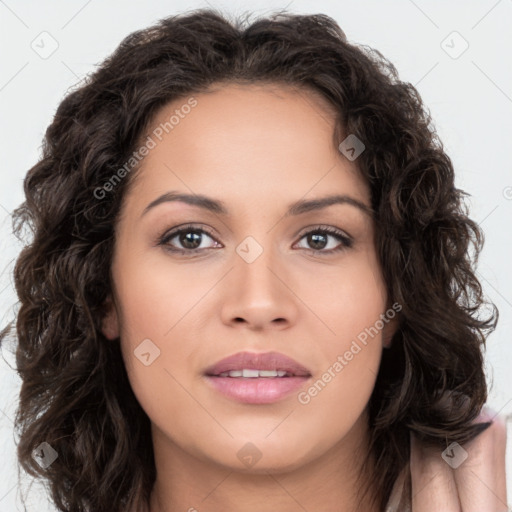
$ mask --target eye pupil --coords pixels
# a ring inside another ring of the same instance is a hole
[[[316,249],[321,249],[325,247],[327,243],[327,239],[326,235],[322,234],[310,234],[308,237],[308,242],[309,244],[312,240],[313,242],[313,248]],[[320,246],[317,246],[319,242]]]
[[[180,237],[180,243],[185,247],[189,249],[194,249],[200,246],[200,240],[201,236],[200,233],[193,231],[188,231],[186,232],[181,234]],[[195,242],[199,241],[199,245],[195,246]]]

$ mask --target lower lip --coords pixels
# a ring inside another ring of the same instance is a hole
[[[240,378],[224,377],[206,376],[207,381],[218,391],[229,398],[243,403],[254,404],[266,404],[273,403],[282,399],[302,387],[309,377],[282,377],[268,378],[264,377],[260,378]]]

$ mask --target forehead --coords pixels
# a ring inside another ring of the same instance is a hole
[[[182,190],[190,193],[207,191],[216,197],[237,196],[246,202],[261,196],[288,199],[307,195],[309,190],[314,194],[336,191],[356,193],[362,201],[368,193],[354,162],[350,162],[338,151],[334,138],[336,122],[336,112],[326,99],[308,89],[276,84],[217,84],[205,92],[182,97],[167,104],[158,111],[144,136],[153,138],[154,146],[144,159],[136,178],[138,188],[154,195],[169,190]]]

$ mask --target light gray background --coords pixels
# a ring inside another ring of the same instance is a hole
[[[457,186],[469,192],[472,216],[484,229],[487,240],[477,269],[486,294],[500,309],[500,321],[497,330],[488,339],[486,366],[491,388],[488,404],[502,415],[512,414],[512,344],[511,340],[512,282],[509,265],[512,260],[512,238],[509,231],[512,214],[512,169],[509,153],[512,140],[512,30],[512,0],[453,1],[399,0],[384,2],[366,0],[268,1],[130,1],[34,1],[0,0],[0,315],[2,327],[13,318],[15,297],[11,273],[20,244],[11,234],[10,212],[23,200],[22,181],[27,170],[37,162],[43,135],[65,93],[115,49],[124,36],[163,17],[186,10],[211,5],[235,14],[247,11],[263,14],[285,7],[296,13],[327,13],[338,22],[351,41],[375,47],[395,64],[402,79],[416,86],[431,113],[438,132],[457,172]],[[7,363],[14,367],[14,359],[5,346],[3,353],[6,360],[0,359],[0,511],[22,510],[19,500],[12,419],[15,411],[19,380]],[[29,511],[53,510],[38,484],[31,487]],[[507,451],[508,501],[512,502],[512,450],[510,441]],[[42,58],[32,47],[51,48],[50,36],[40,34],[47,31],[59,46],[48,58]],[[469,44],[467,50],[455,59],[464,42],[452,31],[457,31]],[[31,481],[24,479],[25,490]],[[509,421],[508,438],[512,434]]]

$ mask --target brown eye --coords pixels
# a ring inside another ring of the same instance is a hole
[[[187,253],[192,253],[206,249],[214,248],[211,246],[201,247],[203,243],[207,243],[208,237],[217,243],[213,236],[203,229],[192,226],[186,226],[179,229],[176,229],[166,233],[160,238],[158,244],[166,247],[166,249],[172,252]]]
[[[352,239],[350,238],[342,232],[334,228],[328,227],[319,228],[321,227],[308,231],[301,236],[301,240],[305,238],[308,245],[308,247],[303,247],[307,250],[310,250],[316,253],[326,253],[328,254],[346,249],[351,247],[353,243]],[[329,239],[338,239],[339,245],[331,242],[331,247],[325,250],[330,244]]]
[[[164,246],[166,250],[175,253],[191,255],[205,250],[222,247],[212,234],[202,228],[192,225],[182,227],[168,231],[163,235],[159,239],[158,245]],[[300,240],[306,239],[307,247],[298,247],[317,254],[324,254],[328,255],[352,247],[353,240],[343,232],[335,228],[329,227],[318,227],[302,234]],[[213,240],[215,245],[205,246],[208,239]],[[338,244],[334,241],[337,240]]]

